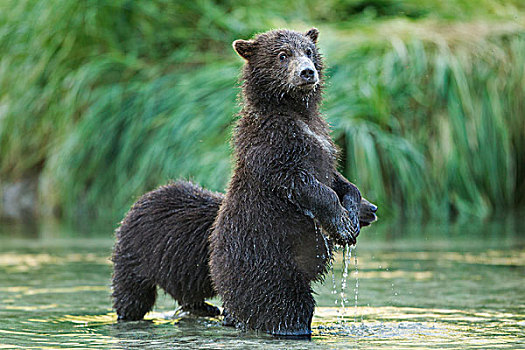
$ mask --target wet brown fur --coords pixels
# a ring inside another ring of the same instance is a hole
[[[260,34],[254,40],[234,42],[234,48],[246,61],[243,71],[242,112],[234,133],[235,169],[210,237],[210,270],[215,289],[221,297],[228,320],[239,328],[260,330],[277,335],[309,336],[315,303],[312,293],[311,282],[321,279],[331,258],[331,243],[325,244],[324,230],[332,240],[341,243],[354,243],[358,230],[358,206],[361,200],[359,190],[336,171],[336,148],[330,137],[328,126],[318,109],[321,98],[322,81],[314,86],[293,86],[289,74],[295,74],[293,60],[303,61],[308,52],[318,74],[322,78],[322,61],[316,47],[317,30],[313,29],[305,34],[286,30],[278,30]]]
[[[223,197],[186,182],[178,182],[157,189],[142,196],[132,207],[116,232],[116,242],[113,254],[114,271],[112,280],[113,294],[113,304],[120,320],[140,320],[155,304],[157,285],[163,289],[176,300],[185,310],[202,315],[219,315],[218,309],[203,301],[215,295],[210,278],[208,265],[209,255],[207,242],[211,226]]]

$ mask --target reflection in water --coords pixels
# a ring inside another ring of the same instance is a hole
[[[110,285],[111,266],[108,259],[113,243],[111,239],[60,238],[56,240],[32,238],[14,240],[0,237],[0,348],[99,348],[103,349],[216,348],[232,349],[257,348],[272,349],[337,348],[458,348],[525,348],[525,249],[523,235],[501,232],[501,237],[483,241],[469,238],[447,236],[448,241],[443,241],[441,232],[437,230],[433,238],[427,231],[424,238],[385,240],[371,232],[360,237],[358,266],[356,252],[344,262],[340,251],[334,264],[336,271],[328,274],[326,283],[314,286],[318,305],[313,322],[313,336],[310,342],[276,339],[270,336],[253,332],[244,333],[222,326],[219,319],[194,318],[174,313],[176,306],[170,297],[161,297],[155,310],[147,315],[144,322],[117,323],[115,313],[111,310]],[[344,299],[346,313],[340,306]]]

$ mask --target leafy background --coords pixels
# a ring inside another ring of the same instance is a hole
[[[225,190],[231,171],[229,140],[238,109],[238,78],[242,60],[231,50],[231,41],[274,28],[288,28],[304,31],[315,25],[320,29],[320,47],[328,66],[328,84],[322,109],[333,128],[333,135],[341,149],[341,170],[371,200],[380,205],[382,215],[416,218],[488,217],[525,204],[525,2],[518,0],[418,0],[235,1],[110,0],[0,0],[0,186],[29,178],[37,183],[39,216],[70,220],[90,220],[116,224],[139,195],[173,179],[189,178],[213,190]]]

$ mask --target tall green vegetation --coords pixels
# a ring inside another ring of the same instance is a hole
[[[139,1],[0,0],[0,180],[10,181],[29,176],[38,176],[42,207],[68,218],[88,217],[116,222],[139,195],[174,178],[190,178],[214,190],[224,190],[230,174],[230,134],[237,110],[236,84],[241,63],[230,48],[231,42],[274,27],[290,27],[306,31],[313,24],[321,29],[321,47],[329,67],[323,110],[333,127],[334,136],[342,150],[342,171],[386,212],[414,216],[488,215],[523,203],[525,191],[525,53],[524,4],[520,1],[394,1],[384,0],[366,1],[344,0],[288,2],[280,3],[253,0],[248,2],[199,0],[191,2],[165,0]]]
[[[372,49],[373,55],[353,54],[333,68],[332,88],[327,94],[327,114],[332,117],[337,135],[346,153],[345,172],[361,186],[383,200],[387,200],[391,207],[409,214],[433,213],[434,215],[455,213],[482,216],[514,206],[523,199],[525,174],[524,170],[525,130],[524,100],[525,96],[525,39],[520,35],[508,35],[506,26],[499,28],[495,24],[491,31],[496,36],[476,37],[477,25],[467,29],[473,33],[465,41],[452,44],[443,36],[435,43],[412,37],[393,37],[390,48]],[[338,108],[342,105],[346,107],[342,112]]]

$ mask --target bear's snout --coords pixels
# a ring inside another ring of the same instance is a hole
[[[298,86],[315,86],[319,81],[319,75],[313,63],[309,58],[305,57],[299,57],[293,62],[292,67],[291,81],[293,85]]]
[[[317,78],[314,70],[310,68],[305,68],[300,72],[300,76],[305,82],[309,84],[318,82],[317,81]]]

